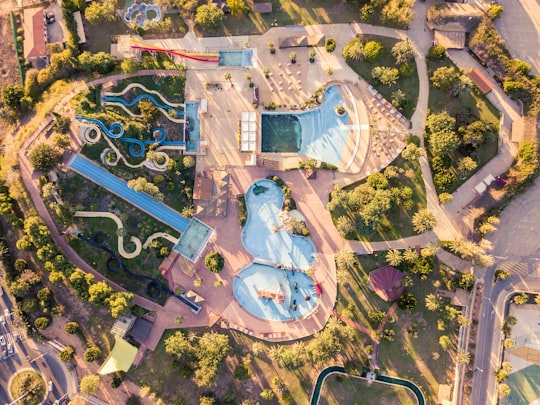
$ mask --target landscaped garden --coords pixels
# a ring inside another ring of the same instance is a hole
[[[417,148],[412,139],[405,150],[405,154],[410,160],[399,157],[382,171],[378,173],[371,174],[367,179],[343,188],[337,185],[331,193],[328,206],[337,229],[343,237],[349,239],[370,241],[393,240],[417,234],[420,230],[416,229],[412,218],[426,207],[425,189],[419,163],[416,159]],[[414,149],[413,155],[406,154]]]
[[[498,138],[499,122],[498,113],[494,107],[465,74],[457,69],[448,58],[441,54],[437,56],[432,47],[431,55],[428,59],[428,72],[431,82],[429,101],[430,112],[426,122],[426,140],[427,150],[433,174],[434,183],[439,193],[451,193],[455,190],[488,162],[498,154]]]
[[[417,103],[419,88],[419,82],[412,45],[408,40],[400,41],[396,39],[371,35],[367,35],[353,38],[349,43],[345,44],[342,53],[348,64],[354,71],[371,85],[387,100],[391,102],[394,107],[402,112],[405,117],[410,118],[414,112]]]

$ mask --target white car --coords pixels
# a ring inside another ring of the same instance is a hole
[[[12,355],[14,352],[13,347],[11,343],[8,343],[7,347],[8,353],[8,354]]]
[[[4,335],[0,335],[0,345],[4,346],[6,343],[6,341]]]
[[[4,309],[4,314],[6,318],[9,318],[11,315],[11,313],[9,309],[7,308]]]
[[[6,325],[5,317],[4,316],[0,316],[0,323],[4,325]]]

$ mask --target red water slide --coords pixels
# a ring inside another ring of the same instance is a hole
[[[219,62],[219,58],[206,58],[194,56],[188,54],[160,48],[140,46],[141,45],[131,45],[131,48],[135,49],[139,49],[145,51],[150,51],[170,54],[189,59],[202,62],[212,62],[216,63]]]

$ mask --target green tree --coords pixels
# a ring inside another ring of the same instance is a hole
[[[355,37],[345,45],[343,50],[342,55],[345,59],[350,59],[356,61],[360,61],[365,59],[364,45],[362,41],[359,37]]]
[[[446,351],[450,349],[452,346],[452,342],[448,336],[444,335],[439,338],[439,343],[442,349]]]
[[[101,350],[96,346],[92,344],[86,349],[84,353],[84,357],[85,361],[91,362],[97,360],[101,354]]]
[[[194,157],[190,155],[188,155],[183,157],[183,164],[186,169],[189,169],[194,167],[196,162]]]
[[[441,204],[445,204],[451,201],[452,201],[453,197],[452,194],[446,193],[443,193],[439,194],[439,201]]]
[[[262,391],[260,395],[261,397],[262,398],[268,401],[274,399],[275,395],[272,389],[267,388]]]
[[[112,317],[117,318],[122,315],[127,315],[135,303],[135,298],[132,292],[113,292],[107,299],[107,303]]]
[[[497,130],[493,125],[484,121],[478,120],[466,126],[463,126],[458,129],[458,133],[462,138],[462,142],[471,146],[476,149],[489,140],[494,138],[496,136]]]
[[[411,42],[407,38],[406,40],[398,41],[392,48],[391,52],[394,57],[396,61],[396,64],[400,65],[407,64],[413,61],[414,57],[414,48]]]
[[[60,151],[56,148],[45,143],[40,143],[31,151],[29,156],[31,164],[36,171],[43,173],[47,173],[55,167],[61,160],[62,156]]]
[[[23,87],[19,85],[13,84],[7,84],[2,90],[2,102],[9,107],[15,110],[19,110],[22,104],[22,100],[25,95]]]
[[[386,316],[386,313],[383,311],[369,311],[368,313],[368,317],[370,321],[374,324],[379,324],[383,322]]]
[[[458,352],[456,356],[456,360],[458,364],[466,364],[464,365],[470,364],[471,360],[471,354],[462,350]]]
[[[244,0],[226,0],[226,4],[229,9],[232,16],[237,16],[241,15],[245,13],[247,9],[247,7]]]
[[[403,259],[402,255],[400,250],[394,249],[390,249],[387,253],[385,258],[388,264],[395,267],[400,265]]]
[[[511,392],[511,388],[506,384],[500,384],[498,388],[498,390],[501,396],[504,397],[509,396]]]
[[[459,139],[454,131],[441,131],[430,134],[428,142],[430,148],[433,155],[442,155],[446,156],[450,155],[455,151],[456,151],[460,144]]]
[[[50,322],[50,320],[46,317],[39,317],[34,321],[34,325],[38,330],[42,330],[47,328],[49,326]]]
[[[436,221],[435,217],[433,213],[427,209],[423,208],[413,215],[412,219],[412,223],[414,227],[415,232],[419,233],[423,233],[431,229],[436,225]]]
[[[289,55],[290,57],[290,59],[292,63],[296,63],[296,60],[297,56],[296,52],[292,51],[291,51]]]
[[[513,299],[514,304],[519,305],[523,305],[527,303],[529,299],[529,295],[526,293],[521,293],[514,296]]]
[[[143,99],[138,102],[137,106],[144,122],[148,126],[155,122],[159,116],[159,111],[156,105],[154,105],[151,101],[146,99]]]
[[[377,60],[380,56],[384,48],[382,44],[380,42],[371,40],[373,41],[369,41],[364,45],[365,59],[368,61],[373,62]]]
[[[348,249],[340,249],[335,255],[335,259],[337,267],[342,269],[353,270],[357,263],[357,258],[354,252]]]
[[[396,89],[398,90],[393,91],[391,95],[391,102],[392,106],[399,109],[403,107],[407,104],[407,97],[405,93],[400,89]],[[417,145],[412,144],[415,146]]]
[[[178,358],[182,358],[182,356],[190,354],[194,352],[194,349],[190,342],[186,337],[181,331],[178,331],[165,340],[165,351],[170,355],[174,356]]]
[[[104,305],[111,294],[112,294],[113,290],[106,281],[100,281],[91,285],[88,290],[89,294],[89,298],[88,301],[92,303],[100,305]]]
[[[460,73],[452,66],[448,67],[444,66],[436,69],[433,73],[430,79],[433,86],[442,90],[449,92],[460,79]]]
[[[218,273],[223,269],[225,262],[223,257],[220,253],[216,252],[215,252],[208,254],[205,258],[205,264],[206,268],[212,272],[217,273]]]
[[[215,4],[212,3],[208,4],[204,4],[198,7],[197,6],[195,20],[196,24],[200,25],[202,29],[207,30],[214,30],[220,22],[224,20],[224,15],[223,11],[218,8]]]
[[[372,69],[372,77],[377,80],[382,84],[386,85],[390,87],[396,84],[396,83],[399,78],[399,70],[395,68],[389,67],[385,67],[377,66]]]
[[[102,24],[106,22],[111,22],[115,20],[116,4],[116,0],[104,0],[100,2],[96,1],[91,2],[89,6],[85,10],[85,17],[90,24],[94,25],[98,25]]]
[[[442,298],[440,295],[431,293],[425,297],[425,301],[426,307],[429,311],[436,311],[441,307],[442,303]]]
[[[407,28],[411,22],[414,18],[414,14],[413,10],[414,0],[389,0],[384,6],[381,11],[381,18],[383,23],[396,26],[400,28]]]
[[[69,334],[73,334],[77,333],[80,327],[78,323],[76,322],[69,322],[65,325],[64,330]]]
[[[408,292],[403,294],[399,297],[397,301],[397,305],[400,309],[407,310],[411,310],[415,307],[417,303],[416,299],[412,293]]]
[[[96,394],[99,389],[100,383],[100,377],[97,375],[86,375],[81,379],[79,387],[80,391],[84,394],[88,395],[92,395]]]
[[[437,45],[430,47],[428,54],[428,59],[433,60],[442,60],[445,55],[446,49],[444,46],[440,45]]]
[[[69,346],[68,346],[58,353],[58,358],[63,362],[68,362],[73,358],[74,354],[75,353],[73,348]]]

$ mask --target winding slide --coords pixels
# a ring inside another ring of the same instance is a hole
[[[168,111],[174,111],[176,115],[184,116],[185,111],[176,109],[179,107],[185,108],[184,103],[172,103],[165,99],[162,94],[156,91],[147,89],[144,85],[137,83],[131,83],[121,92],[104,92],[103,101],[105,105],[109,105],[116,106],[124,110],[129,116],[136,118],[141,118],[142,115],[133,113],[126,107],[131,107],[136,104],[142,99],[146,99],[153,103],[158,109],[162,113],[171,121],[177,123],[185,123],[185,118],[173,118],[169,116]],[[126,101],[123,97],[127,92],[134,88],[138,88],[145,92],[137,96],[131,101]],[[156,100],[156,97],[159,97],[160,101]]]
[[[131,45],[131,48],[145,51],[156,52],[164,53],[177,56],[188,59],[201,62],[209,62],[218,63],[219,59],[218,54],[210,54],[192,53],[180,52],[169,50],[141,41],[133,39],[131,42],[140,45]],[[201,57],[200,55],[205,55]]]

